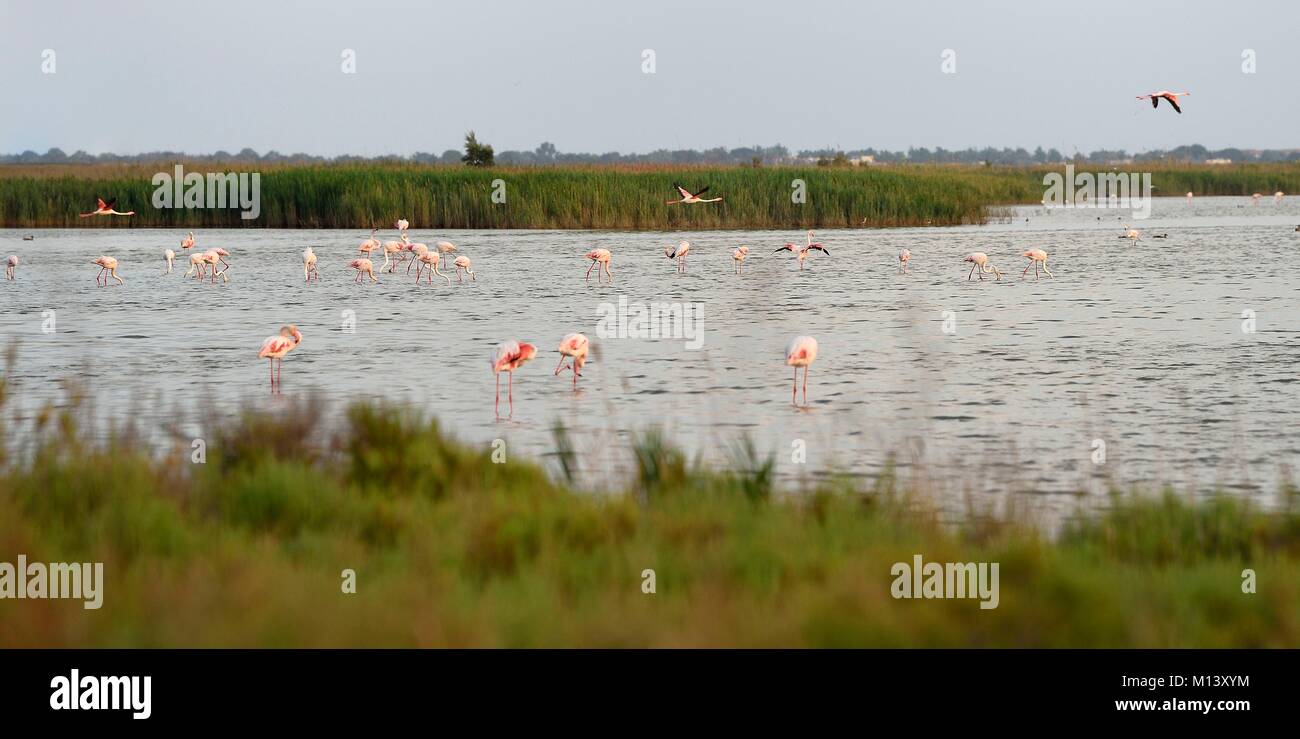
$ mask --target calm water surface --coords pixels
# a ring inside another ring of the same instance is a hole
[[[365,231],[200,231],[197,245],[231,250],[230,284],[209,285],[183,278],[185,253],[174,274],[163,274],[162,251],[177,246],[183,233],[117,229],[38,231],[25,243],[19,231],[0,231],[4,251],[21,257],[17,281],[0,284],[0,329],[22,344],[15,375],[21,413],[66,401],[59,379],[77,379],[94,394],[102,417],[135,413],[146,427],[158,428],[195,412],[205,397],[231,413],[243,403],[277,408],[257,346],[283,323],[296,322],[306,338],[284,363],[284,398],[315,391],[336,400],[333,413],[354,398],[384,398],[432,411],[457,437],[480,444],[503,438],[509,454],[551,458],[554,422],[568,425],[588,484],[607,484],[627,473],[631,435],[657,425],[688,452],[721,464],[742,435],[776,455],[779,472],[788,483],[832,473],[875,476],[894,456],[903,474],[959,504],[998,494],[1060,511],[1074,505],[1074,492],[1097,493],[1111,483],[1149,487],[1166,484],[1201,493],[1215,486],[1267,498],[1300,459],[1298,360],[1300,317],[1300,198],[1251,206],[1246,198],[1159,199],[1139,245],[1116,239],[1129,211],[1022,208],[1011,222],[975,227],[817,232],[831,256],[814,254],[804,272],[777,245],[804,239],[801,232],[411,232],[415,241],[450,240],[475,261],[478,281],[416,286],[403,267],[377,284],[356,285],[347,267]],[[630,301],[695,302],[702,312],[703,345],[692,351],[683,339],[599,339],[598,305]],[[514,418],[495,419],[489,356],[505,337],[537,343],[540,357],[516,374]],[[792,408],[782,350],[793,335],[816,336],[822,351],[810,374],[810,408]],[[572,330],[588,333],[596,349],[575,394],[567,377],[552,377],[558,341]],[[614,285],[584,284],[585,251],[598,246],[613,251]],[[1007,274],[1002,280],[968,281],[962,255],[979,250]],[[125,285],[98,289],[91,260],[102,253],[118,257]],[[1054,279],[1021,279],[1022,249],[1046,249]],[[693,243],[687,274],[678,276],[662,249],[684,237]],[[320,257],[321,283],[304,286],[298,253],[310,244]],[[742,243],[753,248],[744,276],[734,276],[729,251]],[[896,253],[905,246],[913,252],[911,275],[898,275]],[[46,311],[55,310],[56,332],[41,332]],[[1243,311],[1254,311],[1255,333],[1244,332]],[[1097,440],[1105,443],[1105,464],[1093,463]],[[346,310],[355,314],[355,333],[343,331]],[[799,440],[806,448],[805,464],[791,459]]]

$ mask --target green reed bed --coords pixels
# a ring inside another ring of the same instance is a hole
[[[373,405],[353,406],[342,429],[324,429],[319,403],[289,400],[274,415],[247,411],[234,421],[205,421],[206,462],[195,464],[189,438],[162,454],[150,451],[125,427],[107,436],[87,432],[76,403],[4,430],[0,473],[0,561],[103,561],[103,608],[85,611],[79,601],[0,600],[0,647],[355,646],[728,646],[1300,647],[1300,512],[1288,492],[1284,511],[1266,512],[1238,499],[1116,496],[1107,512],[1077,521],[1053,539],[1021,520],[941,524],[926,501],[891,473],[867,485],[842,481],[811,484],[798,493],[774,489],[771,459],[741,442],[731,470],[703,469],[652,431],[635,444],[634,478],[624,490],[582,493],[518,455],[493,464],[492,450],[456,443],[434,422],[412,411]],[[981,610],[976,600],[904,600],[891,597],[891,566],[918,554],[933,562],[998,562],[1001,598],[997,609]],[[1259,592],[1243,594],[1241,572],[1255,569]],[[356,571],[356,594],[340,592],[344,569]],[[655,594],[643,593],[643,571],[655,570]]]
[[[241,220],[238,209],[157,209],[152,206],[154,173],[173,172],[173,162],[151,166],[0,166],[0,226],[19,228],[51,227],[270,228],[361,228],[390,225],[400,215],[423,229],[502,228],[531,229],[770,229],[982,224],[995,206],[1039,202],[1044,195],[1043,174],[1061,169],[951,166],[833,167],[566,167],[485,169],[395,164],[260,167],[260,216]],[[1128,171],[1152,171],[1157,194],[1181,194],[1190,190],[1202,195],[1300,192],[1300,164],[1230,166],[1132,165]],[[77,214],[88,211],[96,195],[118,198],[120,208],[137,210],[133,218],[78,219]],[[725,197],[722,203],[668,207],[675,182]],[[187,172],[251,171],[248,165],[187,167]],[[806,203],[793,202],[794,181],[805,182]],[[504,181],[505,203],[493,202],[494,180]]]

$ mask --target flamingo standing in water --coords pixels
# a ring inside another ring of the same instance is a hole
[[[174,250],[170,249],[166,249],[164,252],[164,258],[167,265],[165,272],[168,273],[172,273],[173,271],[175,256]]]
[[[1280,203],[1284,196],[1284,192],[1280,191],[1274,193],[1274,203]]]
[[[573,387],[576,391],[576,381],[581,374],[581,370],[587,358],[589,349],[589,340],[583,333],[572,333],[564,337],[557,348],[560,355],[560,361],[554,373],[556,377],[563,371],[567,369],[573,371]],[[572,365],[566,365],[566,358],[572,358]]]
[[[258,357],[270,359],[270,373],[272,393],[275,393],[281,384],[279,375],[277,371],[276,360],[280,361],[279,368],[282,372],[282,360],[286,354],[297,347],[302,342],[302,334],[295,325],[291,324],[282,327],[279,334],[267,338],[262,342]]]
[[[17,255],[9,255],[6,261],[6,278],[10,280],[15,279],[15,274],[16,268],[19,262],[19,259]]]
[[[988,254],[981,252],[974,252],[965,256],[963,260],[972,263],[971,271],[968,275],[968,282],[978,270],[980,280],[984,280],[984,274],[994,273],[997,280],[1003,275],[995,266],[988,263]]]
[[[795,254],[801,271],[804,269],[804,262],[808,257],[811,250],[819,250],[829,256],[829,253],[822,244],[812,242],[814,231],[807,231],[807,244],[803,247],[798,247],[791,243],[787,243],[774,252],[789,251]]]
[[[79,214],[79,217],[85,218],[95,216],[131,216],[135,215],[135,211],[125,212],[119,212],[114,209],[116,202],[116,198],[106,201],[102,198],[96,198],[96,208],[93,212]]]
[[[1039,279],[1039,268],[1040,262],[1044,272],[1050,277],[1054,276],[1047,267],[1047,254],[1044,250],[1038,249],[1030,249],[1022,252],[1022,256],[1026,257],[1031,261],[1022,273],[1022,278],[1026,276],[1028,269],[1032,266],[1035,270],[1036,279]]]
[[[611,253],[608,249],[600,248],[596,248],[586,253],[583,257],[592,261],[586,273],[585,279],[589,280],[589,275],[593,268],[600,267],[612,282],[612,275],[609,268],[612,257]],[[600,280],[601,271],[598,270],[598,283]]]
[[[194,274],[197,279],[202,279],[206,274],[205,266],[206,262],[204,253],[197,252],[191,254],[189,258],[190,267],[184,275],[184,277],[188,277]]]
[[[1194,193],[1190,191],[1186,193],[1186,198],[1189,205],[1190,205],[1193,199]]]
[[[189,232],[187,236],[181,240],[180,245],[182,249],[187,249],[192,248],[195,244],[194,232]]]
[[[409,222],[405,219],[400,218],[396,221],[395,226],[398,230],[404,234],[409,227]]]
[[[734,262],[734,272],[737,274],[743,274],[743,264],[749,252],[749,247],[743,245],[733,250],[731,255]]]
[[[686,257],[691,248],[691,244],[687,241],[683,240],[675,247],[671,245],[665,248],[665,253],[668,258],[677,260],[678,272],[680,274],[685,272],[685,263]]]
[[[1181,109],[1178,103],[1177,98],[1190,95],[1189,92],[1174,93],[1163,89],[1162,91],[1151,93],[1145,95],[1137,96],[1137,99],[1150,99],[1152,104],[1153,108],[1158,108],[1159,100],[1164,99],[1169,103],[1177,113],[1181,114]]]
[[[905,248],[899,251],[898,257],[900,264],[900,273],[907,274],[911,255],[910,249]]]
[[[110,256],[102,256],[92,261],[92,263],[102,267],[97,277],[97,284],[101,284],[100,279],[102,276],[102,286],[107,286],[109,277],[117,280],[118,284],[123,284],[124,282],[117,273],[118,260]]]
[[[418,257],[420,263],[417,269],[416,281],[418,285],[422,269],[428,268],[426,280],[427,284],[431,284],[432,276],[436,274],[450,284],[450,277],[439,271],[440,256],[434,250],[427,250]]]
[[[718,202],[723,200],[721,196],[713,198],[707,199],[699,197],[709,190],[707,186],[694,194],[677,184],[673,184],[680,195],[680,199],[667,201],[666,204],[688,204]]]
[[[476,281],[475,273],[472,268],[472,263],[469,257],[461,255],[455,258],[454,265],[456,269],[457,281],[459,283],[463,282],[461,275],[463,269],[466,275],[471,276],[472,281]]]
[[[219,269],[219,265],[224,263],[223,257],[230,255],[226,250],[219,248],[215,248],[204,251],[201,255],[203,262],[211,268],[211,282],[214,283],[217,276],[221,276],[225,282],[229,283],[229,279],[226,273],[226,269]]]
[[[318,281],[319,279],[317,268],[317,257],[311,247],[307,247],[302,253],[302,258],[304,271],[305,281],[309,283],[314,276]]]
[[[368,258],[373,251],[382,247],[381,242],[373,237],[377,229],[372,229],[370,233],[370,237],[362,241],[359,246],[358,251],[364,258]]]
[[[803,384],[804,398],[804,405],[807,406],[807,380],[809,367],[817,357],[818,349],[818,342],[812,336],[797,336],[790,341],[786,349],[786,365],[794,367],[794,374],[792,384],[792,404],[797,404],[798,368],[803,367],[805,371]]]
[[[349,266],[357,271],[355,282],[361,283],[363,276],[369,276],[373,283],[380,282],[374,273],[374,266],[372,260],[365,258],[360,258],[350,261]]]
[[[1119,238],[1132,240],[1133,243],[1141,240],[1141,232],[1138,230],[1125,225],[1125,233],[1118,237]]]
[[[410,245],[410,243],[404,230],[400,240],[384,242],[382,246],[384,257],[383,272],[395,273],[395,271],[398,260],[392,260],[390,263],[390,255],[402,255]]]
[[[513,340],[509,340],[497,346],[492,362],[492,370],[496,378],[496,399],[495,406],[496,414],[499,418],[499,374],[506,371],[509,375],[508,394],[510,415],[513,415],[513,372],[536,355],[536,348],[530,344]]]
[[[420,243],[410,243],[405,247],[412,255],[409,261],[406,272],[409,276],[411,266],[418,264],[423,256],[429,252],[429,248],[426,244]],[[418,272],[417,279],[418,281]]]
[[[444,257],[449,254],[457,251],[457,247],[449,241],[440,241],[435,244],[440,260],[440,266],[445,265]]]

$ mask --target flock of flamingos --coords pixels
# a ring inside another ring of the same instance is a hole
[[[393,226],[399,231],[399,239],[383,242],[376,238],[377,228],[358,246],[359,257],[349,262],[359,284],[365,277],[379,283],[372,255],[378,251],[384,258],[379,272],[395,273],[399,264],[406,263],[406,275],[414,265],[417,285],[423,276],[429,284],[435,274],[450,284],[452,278],[439,269],[458,248],[449,241],[440,241],[431,246],[408,239],[409,221],[400,218]],[[535,345],[512,339],[497,346],[490,364],[496,379],[495,408],[499,417],[501,372],[507,373],[509,413],[513,413],[513,372],[537,355]],[[270,362],[271,393],[279,392],[283,358],[302,343],[303,335],[295,325],[288,325],[263,341],[257,356]],[[806,406],[808,370],[818,356],[818,343],[812,336],[797,336],[788,343],[785,354],[786,365],[793,367],[792,404],[798,404],[799,368],[803,368],[803,397]],[[214,282],[219,277],[228,283],[229,251],[219,248],[190,252],[187,277]],[[589,340],[583,333],[567,334],[556,348],[561,358],[553,374],[572,370],[574,390],[589,353]],[[596,247],[583,256],[591,262],[584,278],[589,281],[592,271],[596,269],[598,282],[606,277],[612,284],[611,250]],[[972,265],[966,281],[991,274],[998,280],[1004,275],[984,252],[970,252],[962,260]],[[813,241],[813,231],[808,231],[805,245],[786,243],[775,251],[793,253],[801,271],[813,251],[830,256],[824,245]],[[95,280],[99,286],[108,286],[111,278],[120,285],[125,282],[117,273],[118,259],[104,254],[91,262],[101,268]],[[1019,254],[1029,260],[1020,277],[1024,278],[1032,267],[1036,280],[1043,274],[1054,276],[1047,267],[1048,253],[1041,249],[1028,249]],[[691,244],[684,240],[665,249],[665,255],[675,262],[678,273],[684,273]],[[463,282],[462,273],[474,282],[476,275],[470,257],[458,255],[451,258],[458,284]],[[316,255],[310,246],[301,253],[305,282],[319,280]],[[122,212],[115,210],[116,200],[97,199],[95,210],[80,217],[134,215],[134,211]],[[707,187],[693,193],[678,185],[679,199],[668,204],[718,203],[722,198],[701,199]],[[750,247],[741,245],[731,252],[735,272],[742,275]],[[907,275],[912,254],[906,247],[898,252],[899,272]],[[6,261],[6,279],[14,280],[19,256],[11,254]],[[1126,225],[1120,238],[1140,242],[1141,232]],[[164,250],[165,272],[172,273],[177,252]],[[193,231],[180,241],[182,253],[196,246]],[[1283,192],[1274,193],[1275,202],[1282,200]],[[1262,195],[1256,194],[1251,197],[1257,203]],[[1164,95],[1152,96],[1153,104]]]

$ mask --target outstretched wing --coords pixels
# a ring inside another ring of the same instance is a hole
[[[96,209],[99,210],[103,210],[109,207],[105,202],[103,198],[97,196],[96,201],[97,204]]]
[[[1153,108],[1158,108],[1158,103],[1161,97],[1152,95],[1151,100]]]
[[[820,244],[815,243],[808,246],[807,249],[815,250],[819,250],[828,255],[830,253]]]
[[[681,186],[677,184],[674,184],[675,189],[678,191],[683,198],[688,198],[692,197],[692,193],[691,193]]]
[[[698,197],[702,195],[710,189],[708,185],[694,194]]]
[[[114,198],[104,204],[102,200],[100,201],[102,205],[108,209],[113,209],[118,199]]]
[[[795,245],[788,243],[783,246],[777,249],[776,249],[774,253],[778,253],[784,250],[793,252],[795,249]]]
[[[1177,102],[1176,98],[1170,96],[1166,98],[1175,111],[1181,114],[1181,109]]]

